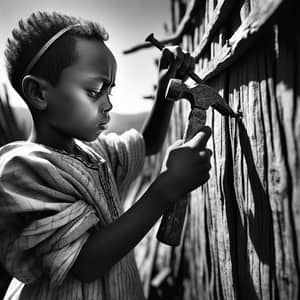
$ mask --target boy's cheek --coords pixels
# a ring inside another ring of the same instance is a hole
[[[70,86],[70,88],[66,90],[60,90],[55,93],[52,93],[47,110],[47,117],[50,122],[54,125],[65,126],[73,126],[77,127],[81,123],[82,126],[86,125],[93,126],[97,121],[99,117],[98,112],[99,109],[97,105],[90,100],[83,89],[79,89],[75,87],[72,90]]]

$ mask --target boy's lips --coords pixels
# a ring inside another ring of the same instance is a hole
[[[104,127],[109,123],[110,119],[110,117],[105,118],[107,119],[101,120],[101,122],[98,122],[97,125],[98,129],[100,127]]]
[[[102,131],[107,129],[107,125],[105,124],[97,124],[96,128],[97,132]]]

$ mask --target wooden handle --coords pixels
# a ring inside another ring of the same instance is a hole
[[[168,245],[173,246],[178,246],[180,243],[183,229],[185,221],[185,217],[187,208],[189,201],[190,195],[186,195],[167,210],[163,216],[160,226],[157,233],[157,239],[162,242]],[[185,142],[189,140],[205,125],[206,121],[206,111],[199,109],[193,109],[190,114],[188,124],[185,133],[184,140]]]
[[[185,219],[186,209],[187,211],[188,196],[186,196],[178,201],[166,211],[162,218],[160,226],[157,233],[157,238],[159,241],[171,246],[177,246],[180,244],[183,227]]]

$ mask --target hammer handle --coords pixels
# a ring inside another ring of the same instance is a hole
[[[189,204],[190,194],[188,194],[182,198],[169,208],[167,210],[163,216],[157,235],[158,240],[166,244],[173,246],[177,246],[180,244],[181,240],[182,233],[185,222],[185,218],[188,202]],[[206,111],[201,109],[196,109],[196,108],[191,111],[188,124],[186,128],[184,139],[185,142],[189,140],[205,125],[206,121]]]

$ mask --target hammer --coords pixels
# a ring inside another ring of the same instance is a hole
[[[211,106],[223,115],[237,118],[241,118],[241,113],[235,113],[231,108],[218,93],[216,90],[203,83],[203,82],[199,76],[193,72],[189,76],[197,83],[194,87],[189,87],[179,79],[171,79],[168,84],[166,91],[166,99],[172,101],[184,98],[190,102],[191,106],[191,110],[188,123],[184,135],[184,142],[189,140],[206,124],[206,110]],[[187,194],[184,198],[177,202],[166,211],[162,219],[157,235],[158,240],[166,244],[173,246],[177,246],[180,244],[182,231],[185,223],[185,217],[187,205],[191,194]],[[145,39],[161,50],[163,49],[163,45],[159,41],[155,39],[153,34],[151,34]]]
[[[198,84],[192,87],[189,87],[179,79],[171,79],[168,84],[166,91],[166,99],[170,101],[175,101],[184,98],[190,102],[191,106],[191,110],[183,139],[185,143],[194,137],[193,136],[206,124],[206,110],[211,106],[215,105],[218,101],[222,101],[222,97],[212,88],[204,84]],[[157,235],[158,240],[166,244],[173,246],[177,246],[180,244],[182,231],[183,229],[187,205],[190,199],[190,194],[187,194],[168,209],[163,216]]]
[[[241,113],[235,113],[224,99],[216,92],[215,93],[216,97],[218,94],[217,101],[211,106],[223,115],[227,115],[235,118],[239,118],[241,117]],[[155,38],[153,33],[150,34],[150,35],[146,37],[145,41],[149,42],[157,48],[163,51],[164,45]],[[202,84],[204,84],[203,80],[195,73],[193,72],[188,76],[192,79],[197,83]]]

